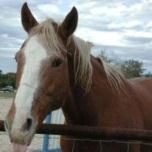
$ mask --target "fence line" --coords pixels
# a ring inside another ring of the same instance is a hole
[[[152,131],[148,130],[127,129],[108,128],[98,127],[79,126],[72,125],[66,126],[68,125],[46,124],[43,124],[39,125],[36,133],[39,134],[46,134],[63,135],[68,136],[72,138],[84,139],[89,140],[87,139],[96,140],[116,140],[126,142],[137,141],[141,141],[147,143],[152,143]],[[0,130],[4,132],[4,128],[3,121],[0,121]]]

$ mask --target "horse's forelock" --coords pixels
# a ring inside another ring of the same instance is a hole
[[[29,35],[29,37],[33,37],[31,36],[36,35],[38,36],[40,41],[43,45],[48,51],[54,51],[54,53],[59,53],[59,54],[63,52],[61,51],[65,51],[65,47],[60,38],[58,34],[57,35],[58,29],[58,24],[51,19],[50,18],[48,19],[34,27],[31,31]]]

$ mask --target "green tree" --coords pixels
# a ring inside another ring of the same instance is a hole
[[[121,65],[121,70],[123,73],[127,78],[140,77],[142,76],[144,71],[143,67],[143,63],[136,60],[131,59],[131,60],[124,61]]]
[[[8,85],[13,86],[15,88],[16,81],[15,78],[16,77],[15,73],[11,73],[3,74],[1,71],[0,78],[0,88],[4,87]]]

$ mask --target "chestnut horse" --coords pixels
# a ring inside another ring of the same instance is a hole
[[[65,116],[66,124],[108,127],[121,128],[146,129],[152,129],[152,79],[139,78],[137,79],[127,80],[122,74],[102,60],[90,55],[90,44],[81,39],[74,36],[73,34],[77,26],[78,18],[78,14],[76,9],[74,6],[61,24],[57,23],[51,19],[48,19],[41,23],[38,23],[25,3],[22,8],[21,13],[21,18],[24,29],[28,33],[28,37],[16,55],[17,67],[17,92],[10,109],[5,122],[6,129],[8,132],[11,142],[16,143],[16,150],[17,151],[24,151],[17,148],[22,145],[27,146],[30,144],[36,130],[37,125],[43,121],[47,114],[54,110],[61,108]],[[63,136],[61,139],[61,146],[62,152],[128,152],[148,152],[152,151],[152,147],[144,147],[137,144],[131,144],[128,148],[127,144],[111,142],[105,143],[107,142],[91,141],[65,140]]]

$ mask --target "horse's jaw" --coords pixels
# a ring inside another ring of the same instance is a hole
[[[28,146],[27,145],[23,145],[15,143],[12,143],[13,152],[27,152],[27,148]]]

